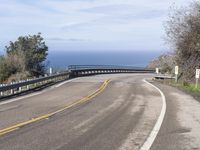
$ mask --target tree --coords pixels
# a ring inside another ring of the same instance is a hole
[[[18,80],[25,79],[28,77],[38,76],[44,74],[46,65],[45,64],[45,60],[48,53],[48,48],[43,40],[40,33],[37,34],[37,35],[22,36],[18,38],[16,42],[10,42],[9,46],[6,47],[6,53],[4,56],[0,56],[0,82],[9,82]]]
[[[179,66],[183,74],[183,79],[186,80],[190,80],[194,77],[195,73],[195,68],[199,68],[200,66],[200,2],[193,2],[188,8],[174,9],[172,14],[170,15],[165,27],[166,30],[167,40],[175,50],[175,54],[176,62]]]
[[[6,47],[6,49],[7,57],[9,58],[14,56],[20,59],[21,65],[20,71],[23,72],[27,71],[32,76],[39,76],[44,74],[45,70],[45,65],[44,61],[45,61],[48,54],[48,48],[43,40],[42,36],[41,38],[41,33],[36,34],[38,35],[21,36],[14,42],[10,42],[10,45]]]

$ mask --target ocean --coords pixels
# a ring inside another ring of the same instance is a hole
[[[70,65],[116,65],[129,66],[142,67],[146,67],[150,61],[161,54],[161,52],[157,51],[138,51],[134,52],[127,51],[115,52],[111,51],[95,52],[80,52],[74,51],[76,52],[58,51],[49,51],[49,54],[47,60],[49,67],[51,67],[57,70],[57,69],[61,70],[65,69]]]

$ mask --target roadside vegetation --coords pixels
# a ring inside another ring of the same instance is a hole
[[[20,36],[17,40],[13,42],[11,41],[9,45],[5,47],[5,55],[0,56],[0,83],[4,83],[9,82],[23,80],[32,77],[37,77],[45,74],[46,66],[45,61],[48,54],[48,48],[45,43],[43,38],[42,37],[40,32],[36,35]]]
[[[200,68],[200,2],[196,1],[197,2],[192,2],[188,7],[182,8],[172,8],[167,21],[165,23],[166,38],[165,39],[166,41],[170,46],[172,50],[169,54],[165,54],[161,56],[160,56],[151,62],[150,63],[148,67],[156,67],[160,68],[161,72],[164,73],[168,73],[168,74],[173,76],[174,70],[175,65],[179,66],[179,80],[183,87],[187,89],[191,89],[193,92],[193,85],[195,81],[195,75],[196,69]]]
[[[148,68],[159,68],[162,74],[167,74],[171,76],[175,76],[174,71],[175,73],[175,65],[179,66],[178,84],[174,80],[168,81],[163,82],[178,88],[192,95],[195,99],[200,100],[200,83],[196,88],[195,81],[195,77],[196,69],[200,69],[200,2],[196,1],[191,3],[188,7],[182,8],[172,8],[167,21],[165,23],[165,27],[166,35],[165,39],[167,44],[169,44],[172,50],[166,54],[164,54],[153,60],[149,63]]]
[[[167,83],[173,86],[177,87],[186,91],[189,92],[197,93],[200,92],[200,86],[196,87],[195,84],[186,82],[180,82],[176,83],[173,81],[171,82],[169,82]]]
[[[160,72],[164,74],[166,73],[167,74],[173,74],[174,70],[174,69],[173,65],[174,67],[176,63],[174,54],[164,54],[162,55],[161,55],[157,58],[156,58],[149,63],[147,67],[150,68],[160,68]]]

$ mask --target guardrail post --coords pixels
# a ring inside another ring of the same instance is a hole
[[[28,85],[26,86],[27,90],[29,90],[30,86]],[[29,79],[26,80],[29,81]]]
[[[11,89],[10,94],[13,95],[14,91],[15,90]],[[10,83],[13,84],[13,82]]]
[[[1,90],[0,95],[1,96],[3,96],[3,92]],[[0,84],[0,87],[4,86],[2,85],[4,84]]]
[[[37,87],[37,83],[35,83],[34,86],[35,89]]]
[[[19,92],[21,92],[22,91],[22,87],[19,87]]]

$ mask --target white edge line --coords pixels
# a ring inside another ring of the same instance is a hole
[[[0,106],[3,105],[18,101],[22,100],[23,99],[28,98],[39,95],[46,92],[55,88],[57,88],[65,84],[73,81],[77,79],[78,78],[73,78],[75,79],[69,79],[71,80],[64,81],[61,83],[60,84],[51,86],[49,89],[46,89],[40,92],[35,93],[24,96],[17,98],[12,99],[1,102],[0,101]]]
[[[157,90],[158,90],[162,98],[162,103],[163,103],[162,107],[161,112],[157,121],[153,129],[149,135],[149,136],[146,141],[145,141],[143,145],[140,149],[141,150],[149,150],[151,147],[156,138],[158,133],[160,129],[165,116],[166,110],[166,99],[164,94],[159,88],[152,84],[147,81],[145,80],[147,79],[143,79],[144,82],[150,85],[156,89]]]

